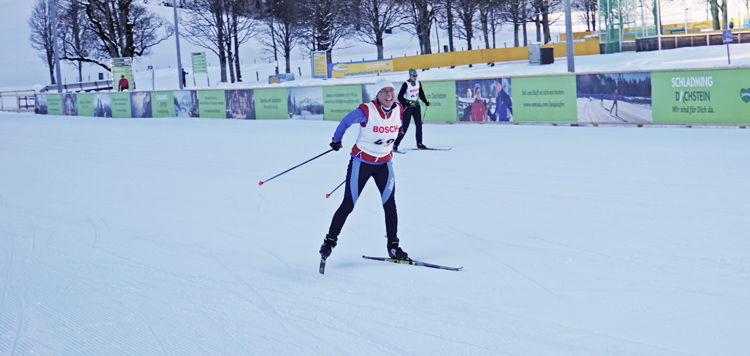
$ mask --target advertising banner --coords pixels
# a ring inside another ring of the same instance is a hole
[[[205,52],[196,52],[191,54],[191,60],[193,73],[207,73],[207,62]]]
[[[134,78],[132,74],[132,58],[128,57],[124,57],[122,58],[111,58],[110,61],[111,69],[113,77],[113,84],[117,90],[118,89],[119,83],[123,76],[128,81],[129,91],[135,90],[136,86],[135,85]]]
[[[112,117],[117,118],[132,118],[131,114],[130,93],[111,93],[111,97]]]
[[[324,113],[325,120],[339,121],[347,114],[364,102],[362,90],[362,85],[349,85],[345,86],[329,86],[323,87]]]
[[[201,118],[226,118],[226,110],[225,95],[224,91],[220,91],[212,90],[208,91],[202,90],[198,90],[198,100],[200,104],[199,112]]]
[[[359,62],[343,63],[329,64],[329,73],[331,78],[337,78],[361,75],[372,75],[380,73],[387,73],[393,71],[393,61],[390,59],[386,60],[380,60]]]
[[[153,117],[159,118],[162,117],[175,117],[174,97],[172,92],[152,92],[151,95],[152,107],[152,111]]]
[[[64,115],[63,111],[62,98],[62,94],[47,94],[47,107],[49,115]]]
[[[750,69],[731,69],[729,70],[662,72],[652,72],[652,81],[654,122],[675,123],[750,123],[750,80]]]
[[[256,105],[255,109],[257,119],[289,119],[287,103],[287,88],[275,88],[273,89],[255,89],[255,95]]]
[[[577,101],[578,121],[588,123],[645,123],[653,121],[653,116],[651,90],[651,72],[643,73],[607,73],[580,75],[576,76],[577,92]]]
[[[64,115],[69,116],[78,116],[77,99],[77,94],[62,94],[62,99],[63,111]]]
[[[112,117],[111,94],[109,93],[96,93],[92,94],[92,98],[94,107],[94,117]]]
[[[36,94],[35,99],[35,114],[47,115],[47,109],[47,95],[45,94]]]
[[[512,78],[514,109],[514,122],[577,122],[576,89],[576,76],[569,75],[567,76],[526,77]]]
[[[134,118],[149,118],[153,117],[152,113],[151,94],[150,92],[133,92],[130,97],[131,103],[131,116]]]
[[[197,91],[173,91],[174,105],[174,112],[176,117],[199,117],[199,106],[198,95]]]
[[[294,87],[292,88],[288,88],[288,98],[287,102],[289,119],[312,120],[324,120],[324,103],[322,87]]]
[[[430,103],[429,107],[420,101],[423,122],[434,121],[444,122],[449,121],[455,121],[456,117],[454,113],[456,113],[455,86],[455,81],[441,81],[439,82],[421,82],[421,85],[427,99]]]
[[[225,91],[226,113],[226,118],[239,119],[248,119],[255,120],[255,112],[254,89],[248,89],[246,90],[229,90]]]
[[[83,93],[77,94],[78,110],[78,115],[81,116],[94,117],[94,107],[93,94]]]
[[[455,81],[455,111],[457,121],[481,122],[502,121],[513,121],[511,80],[507,78],[495,78],[491,79],[482,79]]]
[[[312,51],[311,55],[312,77],[316,79],[328,78],[328,67],[326,55],[326,51]]]

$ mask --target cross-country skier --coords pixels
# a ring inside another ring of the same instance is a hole
[[[410,78],[402,85],[398,95],[398,100],[405,109],[403,115],[403,127],[392,149],[397,151],[399,145],[407,131],[412,117],[413,117],[416,127],[416,134],[417,148],[422,149],[428,148],[422,143],[422,123],[421,108],[419,102],[420,98],[428,107],[430,104],[426,98],[420,82],[417,80],[418,76],[417,71],[412,67],[409,71]]]
[[[397,259],[406,259],[409,255],[399,247],[399,240],[397,236],[397,225],[398,221],[395,200],[395,179],[391,159],[393,155],[392,148],[402,123],[402,106],[395,101],[395,89],[392,83],[384,78],[379,78],[376,83],[377,94],[375,100],[362,104],[344,117],[336,129],[330,145],[336,151],[340,150],[345,132],[352,124],[359,124],[360,128],[359,134],[351,151],[351,156],[347,171],[344,198],[334,215],[328,232],[320,249],[320,254],[326,259],[337,244],[338,237],[347,218],[351,212],[367,181],[372,177],[380,192],[385,216],[388,256]]]
[[[609,111],[611,115],[613,108],[615,111],[615,116],[619,117],[618,114],[618,108],[619,110],[618,101],[618,89],[615,89],[613,96],[613,104],[610,110]]]

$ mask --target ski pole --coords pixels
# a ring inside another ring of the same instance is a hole
[[[261,180],[259,183],[259,186],[263,185],[264,183],[269,181],[286,173],[292,170],[312,161],[332,151],[333,151],[333,149],[329,149],[329,150],[322,153],[310,159],[291,168],[272,177],[265,180],[265,181]]]
[[[331,194],[332,194],[343,185],[346,181],[346,180],[344,181],[340,184],[333,190],[330,193],[326,194],[326,198],[329,198]]]

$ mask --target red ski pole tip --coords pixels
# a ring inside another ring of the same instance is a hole
[[[329,198],[330,194],[326,194],[326,198]]]
[[[259,186],[262,186],[263,182],[264,181],[260,181],[259,184]]]

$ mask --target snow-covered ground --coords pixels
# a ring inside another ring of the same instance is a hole
[[[460,273],[364,260],[361,255],[385,255],[384,221],[377,190],[370,181],[348,221],[323,275],[318,274],[318,249],[343,192],[324,197],[344,179],[348,155],[344,150],[331,153],[258,187],[257,183],[327,150],[336,122],[186,119],[110,119],[0,113],[0,355],[737,355],[747,354],[750,329],[750,243],[749,132],[739,129],[708,129],[431,124],[424,127],[427,146],[452,147],[449,152],[413,151],[394,157],[401,244],[414,259],[464,268]],[[352,127],[343,142],[350,147],[358,131]],[[412,132],[402,145],[415,145]]]

